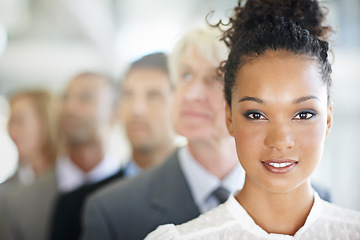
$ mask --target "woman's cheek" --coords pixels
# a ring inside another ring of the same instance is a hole
[[[264,136],[263,135],[265,130],[254,128],[250,126],[243,126],[243,127],[239,129],[235,129],[235,135],[237,151],[239,155],[250,157],[251,156],[256,156],[258,152],[262,149]]]
[[[297,141],[296,141],[299,148],[306,154],[307,158],[319,159],[322,152],[324,142],[326,134],[326,129],[323,124],[315,124],[313,125],[309,125],[306,129],[302,129],[302,131],[297,133]]]

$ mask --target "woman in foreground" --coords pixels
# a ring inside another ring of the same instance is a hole
[[[189,222],[178,226],[170,225],[162,226],[152,233],[146,239],[299,239],[360,239],[360,212],[344,209],[321,200],[310,184],[310,177],[321,159],[325,140],[332,126],[332,106],[330,94],[331,78],[331,68],[328,58],[329,45],[326,39],[331,29],[322,25],[324,17],[318,2],[314,0],[284,1],[248,0],[243,8],[240,3],[235,9],[235,15],[230,20],[230,28],[224,32],[223,39],[230,49],[229,57],[223,68],[225,76],[224,92],[227,104],[226,121],[229,133],[235,138],[238,158],[246,173],[244,188],[230,197],[228,201],[211,211]]]

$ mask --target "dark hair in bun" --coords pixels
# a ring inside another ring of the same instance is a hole
[[[317,0],[248,0],[243,7],[240,0],[234,9],[235,13],[226,25],[230,27],[223,34],[222,39],[229,48],[230,51],[228,59],[221,68],[225,75],[225,83],[224,90],[227,103],[231,106],[231,99],[232,93],[235,83],[236,74],[241,66],[251,59],[256,58],[262,55],[268,50],[276,51],[281,50],[285,50],[298,55],[303,55],[311,57],[318,62],[324,84],[326,84],[328,91],[328,99],[330,98],[329,91],[331,84],[331,66],[328,60],[328,56],[329,44],[327,39],[332,30],[331,27],[322,25],[325,15]],[[221,28],[221,22],[216,25]]]

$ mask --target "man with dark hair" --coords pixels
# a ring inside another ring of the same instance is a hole
[[[174,135],[171,123],[170,116],[173,94],[167,66],[167,57],[162,53],[155,53],[146,56],[134,62],[130,67],[122,83],[120,95],[119,110],[120,118],[125,127],[126,133],[132,148],[132,158],[125,169],[125,176],[135,176],[140,170],[161,162],[174,151],[175,147],[174,142]]]
[[[167,60],[165,55],[161,53],[154,53],[146,56],[132,63],[121,86],[120,93],[119,111],[120,116],[125,126],[128,138],[132,147],[132,156],[125,168],[117,174],[96,183],[86,185],[70,193],[63,195],[58,199],[54,214],[50,239],[54,240],[68,239],[66,240],[78,239],[81,229],[80,223],[83,205],[84,200],[89,194],[116,179],[120,180],[124,177],[129,177],[137,175],[141,170],[161,162],[166,159],[168,155],[174,151],[174,135],[171,126],[169,114],[170,110],[172,95],[172,91],[167,66]]]

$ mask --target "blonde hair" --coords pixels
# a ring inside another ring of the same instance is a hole
[[[221,32],[215,28],[205,27],[199,27],[189,31],[185,33],[175,46],[172,52],[169,57],[169,65],[170,75],[173,85],[174,83],[175,87],[178,81],[179,67],[180,62],[183,56],[184,52],[190,48],[195,48],[201,56],[210,61],[220,65],[221,62],[226,60],[228,55],[228,50],[225,44],[221,40],[220,42]]]
[[[54,163],[58,153],[59,133],[59,126],[58,122],[59,116],[59,102],[57,97],[49,92],[45,90],[35,89],[37,90],[27,90],[15,93],[11,96],[9,100],[10,106],[17,100],[21,98],[29,99],[32,103],[37,114],[41,120],[45,131],[43,151],[52,163]]]

